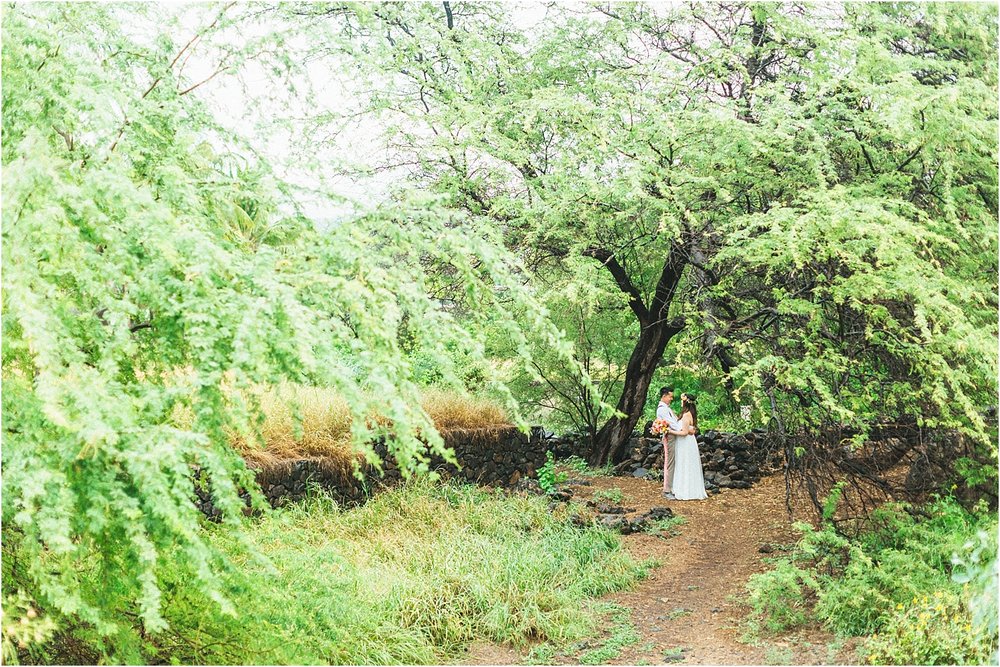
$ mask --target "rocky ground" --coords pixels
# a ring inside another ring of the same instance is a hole
[[[602,512],[600,521],[611,522],[616,515],[630,523],[651,512],[665,515],[664,507],[684,520],[668,535],[656,536],[626,529],[623,541],[626,548],[639,559],[653,558],[660,563],[636,589],[607,596],[606,600],[628,608],[639,639],[608,660],[608,664],[658,664],[671,663],[728,665],[761,664],[855,664],[854,642],[843,642],[817,627],[767,640],[755,645],[741,641],[746,629],[742,622],[746,616],[745,585],[750,575],[767,569],[766,559],[797,539],[791,522],[809,515],[789,516],[784,504],[784,477],[772,474],[748,489],[728,488],[704,501],[667,501],[662,497],[659,482],[631,477],[595,477],[571,486],[575,500],[590,501],[594,512],[605,509],[614,504],[627,512]],[[529,659],[528,651],[515,651],[509,647],[479,644],[472,647],[463,664],[522,664]],[[582,644],[549,650],[543,661],[554,664],[575,664],[614,631],[610,626],[603,633]],[[617,496],[615,489],[621,490],[621,502],[608,502],[607,495]]]

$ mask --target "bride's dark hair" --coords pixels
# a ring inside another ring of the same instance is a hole
[[[697,420],[696,395],[692,394],[686,393],[682,395],[682,415],[690,411],[692,420],[692,425],[696,431],[698,427]]]

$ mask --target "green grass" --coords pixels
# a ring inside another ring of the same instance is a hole
[[[583,458],[573,455],[559,462],[559,466],[564,470],[573,474],[585,477],[591,477],[610,476],[614,467],[612,464],[596,467],[591,467]]]
[[[640,638],[631,619],[631,611],[626,607],[619,605],[606,603],[601,606],[605,609],[612,624],[610,636],[604,640],[598,648],[590,650],[580,656],[579,660],[580,664],[589,665],[597,665],[604,664],[618,657],[624,648],[638,643]]]
[[[682,516],[676,515],[672,517],[649,522],[644,530],[648,534],[665,538],[674,537],[680,534],[679,526],[686,524],[686,519]]]
[[[556,647],[549,643],[543,643],[532,648],[523,662],[526,665],[548,665],[553,663],[555,657],[558,655]]]
[[[595,501],[607,501],[616,504],[621,503],[623,499],[623,492],[618,488],[610,488],[612,489],[598,490],[593,493],[592,498]]]
[[[764,664],[769,665],[788,665],[792,664],[793,658],[793,651],[786,647],[771,646],[766,649],[765,653]]]
[[[545,499],[512,497],[474,487],[420,482],[377,495],[364,507],[345,511],[320,498],[246,523],[249,550],[222,527],[211,527],[213,540],[231,559],[225,578],[232,615],[188,585],[191,574],[168,566],[163,575],[164,611],[171,630],[139,640],[136,632],[129,638],[130,609],[122,607],[122,641],[101,647],[93,644],[85,627],[62,632],[50,645],[47,660],[88,657],[118,662],[209,664],[427,664],[457,659],[474,639],[524,647],[537,640],[560,644],[592,634],[596,616],[589,599],[630,586],[645,575],[648,565],[635,563],[621,547],[619,537],[601,528],[577,529],[547,510]]]

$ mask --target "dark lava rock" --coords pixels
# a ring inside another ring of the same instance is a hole
[[[631,522],[622,515],[616,514],[602,514],[597,517],[598,524],[608,529],[625,534],[630,534],[632,530]]]
[[[602,514],[621,514],[625,513],[625,509],[618,506],[614,506],[604,503],[596,503],[592,501],[588,501],[586,506],[594,508],[597,513]]]
[[[629,530],[634,533],[643,531],[646,527],[648,522],[647,518],[640,516],[629,521]]]
[[[773,548],[770,544],[764,543],[759,547],[758,552],[764,554],[769,554],[773,552]]]
[[[645,468],[639,467],[641,468],[636,469],[632,474],[633,477],[640,478],[644,477],[649,471]]]
[[[513,485],[513,490],[516,492],[521,492],[530,495],[544,495],[545,493],[536,479],[530,478],[523,478]]]
[[[655,521],[674,517],[674,512],[668,507],[661,507],[652,508],[641,516],[646,519]]]
[[[568,502],[572,498],[573,492],[571,489],[557,489],[549,494],[549,497],[556,501],[563,502]]]

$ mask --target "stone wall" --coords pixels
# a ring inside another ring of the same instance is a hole
[[[459,467],[448,463],[438,456],[432,457],[431,468],[448,478],[457,478],[482,485],[509,486],[516,484],[522,477],[534,477],[538,468],[544,464],[546,447],[543,439],[544,433],[540,427],[535,427],[526,435],[513,426],[500,429],[481,429],[453,430],[443,434],[446,445],[454,450]],[[401,478],[399,469],[392,457],[387,455],[384,442],[375,446],[376,454],[385,462],[382,483],[393,483]]]
[[[766,443],[766,431],[758,430],[740,434],[709,430],[697,436],[705,479],[706,490],[714,494],[721,488],[748,488],[775,467]],[[659,438],[645,437],[633,437],[629,443],[630,457],[615,467],[614,472],[620,476],[629,475],[661,480],[663,468],[663,448]]]
[[[513,427],[486,429],[453,430],[444,434],[445,443],[454,450],[459,467],[449,464],[439,456],[432,457],[429,467],[446,478],[456,478],[484,485],[511,486],[523,478],[536,476],[536,471],[544,464],[546,450],[540,428],[535,428],[527,435]],[[364,481],[356,478],[350,465],[328,459],[287,460],[255,468],[257,481],[265,497],[274,508],[303,499],[311,487],[320,489],[343,505],[359,505],[380,486],[391,485],[401,480],[400,470],[382,443],[376,443],[375,450],[384,463],[381,475],[372,468],[363,467]],[[197,502],[199,509],[209,517],[219,517],[220,511],[213,504],[208,490],[200,482],[201,473],[195,470]]]

